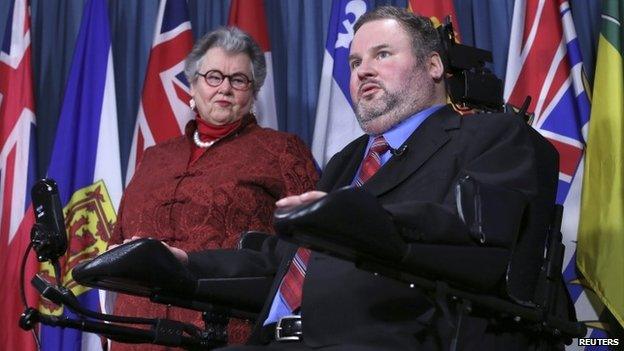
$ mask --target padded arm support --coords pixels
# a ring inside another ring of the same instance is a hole
[[[139,239],[112,249],[93,259],[79,264],[72,272],[75,280],[81,284],[134,295],[150,297],[153,301],[204,311],[212,308],[213,304],[235,308],[232,315],[248,318],[253,317],[247,312],[258,313],[263,306],[265,295],[271,287],[272,277],[226,278],[198,279],[183,265],[182,265],[160,241],[151,239]]]
[[[140,239],[117,247],[102,254],[91,260],[85,261],[73,269],[72,274],[75,280],[83,285],[101,288],[141,296],[151,296],[154,291],[167,291],[174,295],[193,295],[196,284],[196,279],[173,255],[160,241],[152,239]]]
[[[410,202],[381,206],[375,197],[360,188],[342,188],[311,204],[297,207],[286,212],[276,212],[275,225],[281,237],[329,254],[359,263],[367,260],[388,265],[395,270],[447,280],[457,285],[482,290],[490,290],[500,281],[506,270],[510,249],[517,235],[521,216],[526,203],[525,197],[521,193],[478,184],[468,176],[457,185],[458,208],[468,225],[463,222],[458,215],[440,205],[421,202]]]

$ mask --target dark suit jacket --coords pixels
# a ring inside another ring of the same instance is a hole
[[[441,243],[462,246],[477,246],[469,234],[445,231],[447,223],[436,223],[436,219],[445,218],[454,213],[454,185],[461,175],[470,175],[481,182],[499,185],[516,190],[530,197],[536,193],[536,173],[533,148],[529,139],[528,126],[518,117],[499,114],[460,116],[448,106],[431,115],[406,141],[407,149],[402,155],[393,156],[363,187],[374,195],[390,214],[407,242],[422,243]],[[417,290],[395,280],[357,269],[352,263],[314,252],[310,260],[304,284],[301,314],[303,318],[304,343],[312,348],[334,345],[365,345],[383,349],[407,350],[416,348],[435,349],[439,347],[437,335],[429,331],[429,326],[441,323],[430,318],[432,305],[429,300]],[[265,243],[261,252],[232,252],[218,251],[190,255],[190,268],[201,276],[266,276],[275,274],[276,278],[258,322],[258,328],[265,319],[276,290],[295,250],[294,246],[271,237]],[[362,136],[348,145],[330,160],[318,185],[318,190],[331,191],[350,184],[363,158],[368,136]],[[489,332],[486,320],[480,321],[468,321],[471,336],[465,345],[479,347],[490,344],[494,350],[498,341],[481,337]],[[495,250],[509,250],[513,238],[493,238],[489,245]],[[489,267],[501,273],[495,279],[502,279],[505,267]],[[257,327],[251,341],[257,341]],[[458,264],[470,266],[471,261]],[[444,258],[452,262],[454,257]]]

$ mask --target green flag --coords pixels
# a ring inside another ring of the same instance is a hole
[[[585,160],[580,222],[579,227],[577,255],[577,265],[592,288],[623,327],[624,325],[624,90],[623,49],[624,31],[622,27],[624,16],[624,0],[605,0],[603,6],[601,34],[599,38],[598,51],[592,106]]]

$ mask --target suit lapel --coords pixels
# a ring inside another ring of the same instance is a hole
[[[351,184],[354,178],[358,168],[363,159],[369,136],[365,135],[357,139],[352,147],[352,150],[345,152],[341,152],[342,160],[339,160],[339,164],[345,165],[341,167],[342,170],[335,179],[332,188],[329,190],[334,190]]]
[[[460,122],[460,116],[456,113],[448,106],[446,106],[437,111],[423,122],[421,126],[414,131],[406,141],[407,148],[402,155],[393,155],[389,161],[372,177],[362,186],[377,197],[390,190],[402,182],[421,167],[438,150],[451,139],[447,130],[459,128]]]

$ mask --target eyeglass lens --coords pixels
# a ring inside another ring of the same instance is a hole
[[[226,75],[221,72],[217,70],[210,70],[203,75],[205,79],[207,84],[214,87],[221,85],[225,78],[228,78],[232,87],[239,90],[244,90],[249,87],[250,79],[245,75],[241,73],[237,73],[230,75]]]

